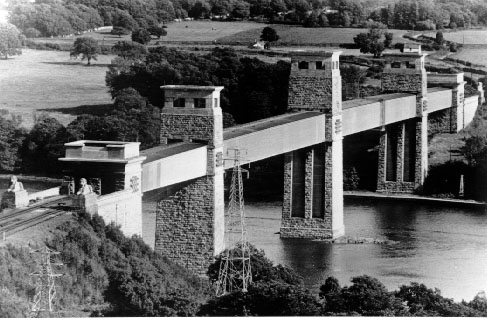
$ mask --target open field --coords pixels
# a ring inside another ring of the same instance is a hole
[[[461,30],[463,31],[447,32],[443,32],[444,38],[447,40],[456,42],[462,44],[487,44],[487,30]],[[435,38],[436,32],[426,34]]]
[[[205,21],[185,21],[181,22],[177,22],[169,24],[167,29],[168,35],[162,38],[163,41],[213,41],[223,37],[226,37],[236,33],[257,29],[261,30],[264,26],[263,24],[251,22],[227,22]]]
[[[167,31],[168,34],[160,39],[153,39],[150,44],[169,42],[175,41],[180,42],[212,42],[219,38],[225,37],[237,33],[257,28],[260,30],[263,28],[263,24],[251,22],[226,22],[204,21],[185,21],[181,22],[175,22],[167,25]],[[112,45],[119,41],[126,40],[130,41],[131,35],[119,36],[111,35],[109,31],[95,31],[79,35],[61,38],[40,38],[35,40],[39,42],[45,42],[69,45],[74,42],[75,38],[88,36],[95,38],[101,44]]]
[[[450,57],[456,59],[458,59],[471,62],[476,64],[483,65],[487,67],[487,49],[485,48],[472,48],[466,47],[468,48],[461,48],[463,49],[459,52],[449,56]]]
[[[271,25],[276,31],[280,38],[279,42],[291,45],[316,45],[334,43],[340,44],[349,43],[353,43],[353,37],[362,32],[367,32],[367,29],[345,28],[306,28],[298,26],[278,25]],[[257,39],[258,41],[263,28],[268,25],[260,24],[260,27],[258,27],[220,38],[216,41],[223,44],[228,43],[238,42],[245,43],[252,43]],[[406,32],[403,30],[388,30],[394,34],[393,42],[411,42],[411,41],[401,37]]]
[[[247,45],[259,39],[263,28],[268,24],[249,22],[226,22],[204,21],[184,21],[169,24],[167,29],[168,35],[159,39],[153,39],[150,44],[161,44],[175,42],[215,42],[219,44],[232,44],[239,43]],[[359,33],[368,31],[366,29],[344,28],[304,28],[300,26],[278,25],[271,25],[277,32],[281,39],[278,41],[284,45],[306,45],[315,46],[317,45],[353,43],[353,38]],[[98,40],[100,44],[110,45],[122,40],[130,40],[130,34],[120,37],[112,35],[107,31],[97,31],[95,32],[88,32],[82,35],[62,38],[39,38],[34,41],[56,43],[62,45],[71,45],[77,37],[89,36]],[[401,37],[406,32],[403,30],[388,30],[394,34],[394,42],[401,42],[408,43],[412,41]]]
[[[0,60],[0,110],[6,110],[10,113],[22,115],[25,127],[31,127],[33,123],[33,112],[41,110],[54,110],[64,108],[71,108],[86,105],[94,105],[111,103],[111,98],[105,86],[105,79],[106,67],[114,56],[100,55],[97,61],[93,61],[89,68],[84,61],[70,59],[68,52],[50,51],[42,51],[23,49],[23,55],[10,58],[6,60]],[[56,113],[52,115],[65,125],[75,118],[74,112],[70,114],[64,113]]]

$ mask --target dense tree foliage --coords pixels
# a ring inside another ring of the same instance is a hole
[[[109,67],[106,78],[106,83],[114,97],[118,91],[133,86],[142,96],[147,97],[151,104],[162,107],[162,93],[159,86],[171,84],[200,85],[221,85],[225,87],[222,93],[221,105],[224,111],[232,115],[237,123],[243,123],[284,113],[287,106],[287,86],[289,70],[289,64],[284,62],[273,64],[265,63],[257,59],[246,58],[238,55],[232,49],[224,48],[217,48],[207,55],[196,55],[165,47],[151,49],[143,62],[129,62],[125,60],[115,59]]]
[[[150,42],[151,38],[150,32],[146,29],[140,28],[133,31],[131,37],[132,41],[142,44],[147,44]]]
[[[199,305],[206,298],[209,291],[202,280],[198,279],[182,268],[167,260],[163,255],[157,254],[137,236],[130,238],[125,237],[118,227],[111,224],[106,226],[101,217],[84,214],[79,216],[77,220],[67,222],[58,227],[52,239],[48,242],[49,246],[61,252],[69,274],[60,279],[59,284],[64,287],[60,296],[63,302],[73,302],[93,304],[107,302],[110,306],[103,312],[103,316],[194,316]]]
[[[20,151],[22,148],[23,143],[27,135],[27,131],[20,126],[20,120],[16,120],[14,117],[11,121],[1,117],[0,118],[0,170],[7,171],[13,171],[20,168],[21,164],[21,156]]]
[[[10,22],[18,27],[23,32],[30,35],[38,33],[43,36],[54,36],[78,33],[104,25],[111,25],[131,31],[140,28],[156,30],[160,34],[160,24],[177,19],[193,18],[238,19],[259,18],[275,23],[289,23],[302,24],[308,27],[340,26],[347,27],[364,27],[367,21],[381,22],[389,28],[395,28],[415,30],[431,30],[445,28],[467,27],[487,23],[487,4],[481,1],[435,0],[399,0],[384,6],[382,2],[370,0],[224,0],[110,0],[97,1],[76,0],[61,0],[57,1],[38,1],[31,3],[20,1],[11,1],[11,8]],[[160,36],[150,31],[154,36]]]
[[[97,57],[100,52],[100,48],[96,40],[90,37],[81,37],[76,39],[70,52],[70,56],[77,58],[80,54],[83,60],[87,59],[87,64],[90,65],[92,59],[97,61]]]
[[[22,44],[20,34],[18,30],[14,25],[6,23],[0,23],[0,55],[3,55],[6,60],[9,55],[17,55],[21,54],[21,50]]]
[[[67,135],[66,128],[55,119],[46,115],[42,115],[35,119],[35,124],[25,139],[22,151],[23,164],[23,168],[29,172],[36,171],[40,171],[54,173],[58,171],[58,160],[64,153],[64,144],[67,139]]]

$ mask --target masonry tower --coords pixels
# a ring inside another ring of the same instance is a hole
[[[344,235],[343,212],[342,137],[341,122],[342,116],[341,79],[339,67],[339,56],[341,52],[326,53],[322,52],[307,52],[292,56],[289,86],[288,107],[290,111],[309,111],[325,113],[325,142],[317,145],[285,154],[284,183],[284,195],[280,237],[291,238],[330,238]]]
[[[224,87],[204,86],[183,86],[169,85],[162,87],[164,94],[164,107],[161,112],[161,143],[168,144],[177,142],[198,143],[207,148],[207,175],[190,181],[184,184],[182,188],[172,196],[159,202],[157,207],[155,250],[166,255],[179,264],[197,273],[204,274],[213,257],[221,252],[224,248],[224,211],[223,148],[223,129],[222,112],[220,106],[220,92]]]
[[[427,109],[427,77],[424,63],[426,54],[422,54],[420,50],[417,52],[384,54],[386,64],[381,77],[382,83],[382,92],[387,93],[406,93],[416,95],[416,117],[405,121],[381,127],[381,135],[380,140],[377,191],[384,192],[411,192],[423,184],[427,172],[428,162],[427,139],[427,124],[428,120]]]

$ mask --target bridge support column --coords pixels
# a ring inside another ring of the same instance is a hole
[[[188,142],[198,142],[207,146],[207,171],[205,176],[184,183],[179,190],[172,196],[159,202],[157,208],[155,242],[155,250],[163,254],[178,264],[198,274],[205,274],[214,257],[224,249],[224,219],[223,140],[223,126],[222,113],[219,102],[221,87],[187,86],[163,86],[165,98],[165,106],[161,113],[161,140],[167,143],[173,140]]]
[[[414,118],[410,120],[396,124],[383,127],[380,139],[377,186],[377,192],[398,193],[411,193],[416,189],[423,184],[427,167],[427,115],[419,118]]]
[[[335,140],[308,148],[295,151],[285,154],[284,185],[284,196],[280,234],[282,238],[310,238],[317,239],[334,238],[344,235],[343,210],[343,184],[342,159],[343,155],[341,133]],[[332,123],[331,119],[327,122]]]

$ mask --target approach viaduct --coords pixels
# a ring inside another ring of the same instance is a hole
[[[382,95],[342,102],[339,63],[340,52],[301,53],[292,57],[288,102],[289,113],[239,126],[223,129],[222,112],[219,104],[221,87],[181,86],[164,86],[165,105],[161,112],[161,145],[138,153],[138,143],[80,141],[66,144],[65,171],[73,182],[84,176],[101,184],[101,196],[85,206],[96,205],[94,209],[107,220],[117,222],[127,234],[141,234],[141,193],[177,185],[178,191],[158,203],[156,220],[155,249],[187,268],[203,274],[214,256],[224,249],[224,170],[232,167],[232,162],[227,160],[227,150],[237,148],[246,150],[245,160],[253,162],[281,154],[285,154],[283,208],[280,235],[289,238],[329,238],[344,235],[343,210],[343,137],[372,129],[380,129],[377,191],[390,192],[411,192],[423,183],[428,167],[428,119],[435,118],[435,131],[456,132],[464,128],[472,119],[479,103],[483,102],[483,92],[480,86],[478,95],[465,99],[463,73],[448,75],[427,75],[424,65],[425,54],[390,54],[385,56],[386,64],[382,77]]]

